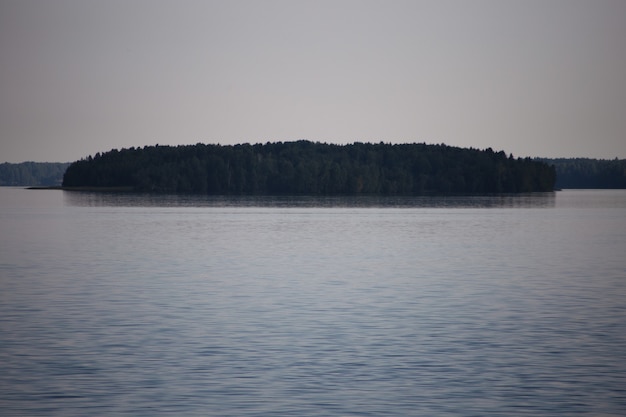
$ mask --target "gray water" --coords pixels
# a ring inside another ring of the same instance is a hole
[[[0,188],[0,416],[504,416],[541,415],[626,416],[626,191],[574,191],[518,196],[387,198],[239,198],[87,193]]]

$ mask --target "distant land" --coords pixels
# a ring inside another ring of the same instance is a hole
[[[46,162],[23,162],[21,163],[0,163],[0,186],[60,186],[65,172],[70,163]]]
[[[347,146],[303,141],[279,142],[262,144],[216,145],[155,146],[114,150],[74,162],[68,167],[63,179],[63,187],[130,189],[143,192],[270,195],[289,194],[378,194],[382,195],[444,193],[514,193],[554,190],[556,176],[553,168],[544,162],[527,158],[516,158],[501,151],[469,149],[440,145],[415,144],[355,143]]]
[[[555,159],[539,158],[538,160],[542,161],[550,165],[554,166],[557,174],[555,187],[561,189],[575,188],[580,189],[626,189],[626,159],[603,160],[584,158],[559,158]]]

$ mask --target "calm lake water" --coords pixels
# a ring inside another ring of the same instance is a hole
[[[389,198],[239,198],[87,193],[0,188],[0,416],[475,416],[626,416],[626,191],[574,191],[520,196]]]

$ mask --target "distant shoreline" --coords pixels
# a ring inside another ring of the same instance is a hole
[[[375,193],[369,194],[360,194],[356,193],[346,194],[304,194],[300,193],[287,195],[290,196],[314,196],[321,197],[344,196],[368,196],[387,197],[410,196],[419,196],[423,197],[432,196],[459,196],[512,195],[522,194],[553,193],[563,190],[556,188],[548,191],[532,191],[524,193],[498,192],[439,192],[431,191],[420,193],[408,194],[404,193],[392,194]],[[29,190],[54,190],[84,192],[116,192],[133,193],[157,195],[172,195],[189,194],[193,195],[195,193],[162,192],[164,191],[148,191],[138,190],[131,186],[123,187],[108,187],[86,186],[65,187],[61,186],[30,186],[23,188]],[[243,193],[241,194],[212,194],[209,196],[248,196],[252,197],[275,196],[286,196],[283,194],[263,194]]]
[[[84,186],[66,187],[62,186],[33,186],[29,187],[26,187],[26,189],[31,190],[51,190],[74,191],[82,191],[105,192],[131,192],[135,191],[134,187],[129,186],[111,187]]]

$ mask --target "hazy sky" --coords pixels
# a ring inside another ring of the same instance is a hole
[[[332,1],[42,0],[0,0],[0,161],[70,161],[115,148],[158,144],[231,143],[299,140],[345,143],[357,141],[445,143],[452,146],[501,149],[516,156],[626,158],[626,0],[406,1]]]

